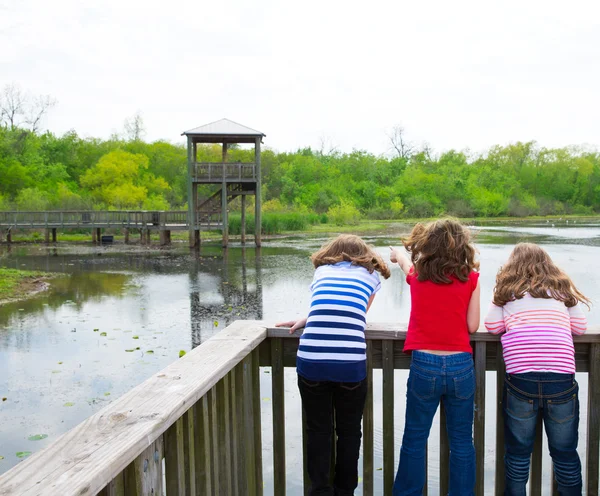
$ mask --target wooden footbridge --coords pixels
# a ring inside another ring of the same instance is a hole
[[[104,496],[175,495],[262,495],[265,490],[264,473],[272,474],[273,495],[285,495],[291,484],[286,478],[287,473],[303,474],[304,495],[308,490],[307,471],[286,465],[286,436],[302,439],[301,424],[286,416],[284,368],[295,366],[298,336],[260,321],[237,321],[189,353],[66,433],[47,448],[35,454],[0,477],[0,496],[54,495],[59,496],[100,494]],[[363,420],[362,459],[362,494],[369,496],[376,494],[390,495],[396,468],[394,461],[400,447],[394,444],[394,430],[402,430],[403,425],[394,425],[394,404],[404,400],[395,383],[394,370],[409,368],[410,358],[402,352],[406,326],[371,324],[367,328],[367,362],[369,389]],[[504,493],[504,444],[502,420],[502,386],[505,372],[499,337],[480,331],[472,336],[476,376],[474,436],[477,466],[475,494],[479,496]],[[600,421],[600,327],[575,338],[577,370],[588,375],[587,398],[581,396],[583,461],[586,495],[598,496]],[[543,472],[542,425],[540,421],[532,459],[529,495],[541,496],[545,482],[552,488],[542,494],[556,494],[556,487],[548,478],[543,482]],[[449,449],[443,408],[440,419],[439,476],[441,494],[447,494]],[[383,462],[381,472],[374,463],[375,412],[382,412],[377,422],[381,427]],[[485,411],[486,372],[492,372],[496,386],[494,412]],[[261,401],[260,377],[271,379],[271,402]],[[383,369],[381,391],[373,391],[374,369]],[[492,481],[483,468],[491,455],[495,468]],[[495,441],[486,446],[486,428],[495,431]],[[381,398],[381,405],[374,406],[374,398]],[[263,408],[269,408],[269,415],[262,416]],[[260,375],[260,367],[271,374]],[[485,418],[490,412],[494,424]]]
[[[0,212],[0,243],[4,237],[10,244],[14,230],[45,230],[45,242],[57,242],[57,229],[91,229],[93,242],[101,242],[102,229],[122,229],[127,243],[131,229],[139,230],[142,244],[149,244],[151,232],[159,232],[161,244],[169,244],[171,231],[182,230],[188,231],[190,247],[200,245],[200,231],[221,230],[223,239],[223,246],[227,246],[229,241],[228,224],[229,203],[239,197],[241,201],[241,242],[246,242],[246,199],[248,195],[255,197],[255,245],[261,246],[261,144],[264,137],[263,133],[226,119],[221,120],[184,132],[187,140],[188,156],[187,180],[188,190],[188,211],[88,211]],[[197,160],[198,144],[205,143],[222,143],[222,160],[218,162],[201,162]],[[240,143],[254,145],[254,162],[245,163],[228,161],[229,147]],[[221,186],[213,195],[202,199],[198,195],[198,188],[200,184]]]

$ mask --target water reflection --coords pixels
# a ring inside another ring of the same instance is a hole
[[[219,263],[212,262],[219,257],[203,256],[201,251],[197,251],[189,274],[190,284],[190,312],[192,347],[197,346],[215,332],[215,328],[224,328],[236,320],[261,320],[263,316],[263,301],[262,270],[260,248],[250,249],[244,247],[240,249],[223,249]]]

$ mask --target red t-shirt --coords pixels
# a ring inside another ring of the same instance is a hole
[[[479,272],[471,272],[467,281],[463,282],[452,276],[453,283],[447,284],[437,284],[430,281],[418,281],[416,273],[412,272],[405,278],[410,286],[411,300],[411,310],[404,352],[409,352],[413,350],[432,350],[466,352],[472,353],[467,323],[467,312],[471,296],[477,285]]]

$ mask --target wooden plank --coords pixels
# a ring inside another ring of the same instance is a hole
[[[220,465],[222,477],[222,481],[221,486],[225,495],[233,494],[232,474],[231,469],[232,462],[231,439],[230,441],[231,432],[229,420],[230,420],[230,401],[229,397],[230,385],[230,376],[228,373],[217,385],[218,395],[219,399],[218,402],[219,424]]]
[[[254,437],[254,456],[256,487],[256,494],[262,495],[263,491],[263,476],[262,453],[262,434],[261,411],[260,377],[259,358],[259,349],[255,348],[252,353],[252,382],[254,409],[253,407],[254,421],[253,429]]]
[[[128,466],[124,473],[124,493],[128,496],[139,496],[162,495],[163,491],[163,437],[161,436]]]
[[[62,436],[49,447],[33,455],[0,477],[0,494],[4,496],[13,495],[26,496],[39,494],[39,487],[46,487],[46,494],[62,496],[73,493],[94,494],[100,491],[151,443],[159,437],[234,366],[266,337],[266,327],[260,324],[237,321],[226,329],[230,332],[226,338],[215,337],[210,339],[127,393]],[[242,337],[235,337],[239,330]]]
[[[394,454],[395,456],[394,439],[394,369],[393,365],[394,345],[394,341],[387,340],[382,343],[383,349],[383,443],[383,463],[384,495],[391,496],[395,473]]]
[[[195,471],[196,481],[195,483],[197,491],[201,494],[203,493],[208,495],[212,494],[212,467],[211,460],[212,456],[210,448],[210,432],[208,406],[208,399],[206,395],[194,405],[195,411],[194,419],[196,424],[195,429],[195,437],[194,441],[195,449],[195,458],[196,466]]]
[[[588,379],[588,410],[587,439],[586,450],[587,484],[587,496],[598,496],[599,492],[599,480],[600,476],[599,469],[600,436],[600,344],[590,344],[589,360],[590,368]]]
[[[192,407],[184,414],[184,460],[186,487],[186,494],[189,496],[194,496],[197,494],[196,479],[196,446],[195,442],[196,438],[196,423],[195,418],[196,408]]]
[[[495,494],[498,496],[503,495],[505,491],[505,470],[504,455],[505,451],[504,438],[503,394],[505,375],[505,365],[502,353],[501,342],[496,343],[497,348],[496,365],[496,413],[497,417],[496,422],[496,435],[495,452],[496,456],[495,465]]]
[[[307,462],[308,458],[307,453],[307,438],[306,415],[303,407],[302,409],[302,440],[303,462],[303,492],[304,496],[310,496],[310,489],[311,487],[310,478],[308,474]]]
[[[124,475],[125,474],[121,473],[110,482],[105,488],[100,491],[99,496],[125,496],[124,485]]]
[[[232,482],[235,494],[244,494],[245,489],[242,485],[244,480],[240,469],[243,465],[242,451],[242,439],[240,431],[240,423],[242,420],[242,405],[239,397],[244,389],[241,386],[241,364],[231,370],[230,375],[230,401],[231,407],[230,411],[231,433],[230,439],[231,441],[232,463],[231,469],[233,474]]]
[[[368,343],[366,352],[367,356],[367,393],[363,418],[363,496],[373,496],[374,492],[374,445],[373,402],[373,382],[372,343]]]
[[[217,394],[216,392],[217,384],[207,394],[209,418],[209,426],[212,463],[212,471],[211,475],[213,479],[213,495],[218,496],[221,492],[222,485],[220,455],[219,457],[220,449],[218,435],[218,431],[219,427],[218,423],[217,402]]]
[[[274,494],[281,495],[285,495],[286,489],[286,470],[285,447],[285,401],[283,355],[282,338],[274,338],[270,340],[271,362],[272,396],[273,449]]]
[[[164,449],[165,453],[166,487],[167,494],[178,496],[186,496],[186,487],[184,457],[184,433],[183,418],[179,418],[166,432],[164,437],[165,447]]]
[[[244,361],[235,368],[235,381],[237,393],[236,404],[236,410],[240,412],[238,418],[240,422],[238,433],[238,444],[236,452],[238,457],[238,470],[239,494],[248,494],[248,481],[247,477],[248,473],[246,469],[246,417],[244,379]]]
[[[531,461],[530,484],[530,496],[541,496],[542,492],[542,440],[543,430],[542,426],[543,422],[541,412],[538,415],[536,425],[536,434]]]
[[[447,431],[447,424],[445,408],[442,400],[440,402],[440,458],[439,467],[440,489],[440,494],[444,495],[448,494],[449,482],[449,443]]]
[[[483,341],[475,343],[474,356],[476,387],[475,395],[474,430],[474,440],[476,459],[476,473],[475,494],[484,494],[485,486],[485,410],[486,362],[486,342]]]
[[[254,441],[254,402],[253,397],[254,393],[253,388],[253,357],[250,355],[243,359],[242,365],[243,388],[244,424],[244,450],[246,482],[246,494],[252,496],[256,495],[256,473]]]

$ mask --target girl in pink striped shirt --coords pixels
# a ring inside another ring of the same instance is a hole
[[[579,414],[578,385],[575,379],[575,361],[572,334],[579,335],[585,333],[587,321],[580,304],[589,305],[589,301],[574,285],[569,277],[555,265],[545,250],[534,244],[521,243],[514,248],[507,263],[498,272],[492,305],[485,320],[486,329],[493,334],[505,333],[501,338],[507,374],[504,385],[503,405],[505,432],[505,495],[525,496],[538,415],[542,415],[548,439],[549,450],[554,463],[554,471],[559,494],[580,496],[582,492],[581,463],[577,453]]]

